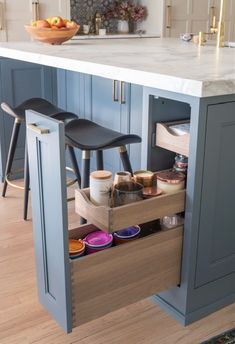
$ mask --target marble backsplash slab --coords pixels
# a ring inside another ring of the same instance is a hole
[[[113,0],[70,0],[71,8],[71,18],[75,21],[81,25],[88,24],[91,26],[91,33],[94,33],[95,29],[95,16],[96,12],[98,12],[102,14],[106,12],[107,8],[113,3]],[[103,20],[102,25],[103,28],[106,28],[108,33],[115,33],[117,30],[117,24],[115,20]]]

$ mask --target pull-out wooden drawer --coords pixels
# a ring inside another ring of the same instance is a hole
[[[184,155],[188,157],[189,155],[189,146],[190,134],[187,133],[183,135],[178,135],[173,132],[169,127],[173,125],[189,123],[189,121],[177,121],[179,122],[158,123],[156,125],[156,146],[158,146],[177,153],[180,154]]]
[[[180,274],[182,243],[182,226],[171,230],[158,232],[130,243],[110,248],[95,254],[89,255],[70,262],[71,270],[72,305],[73,321],[73,327],[77,326],[128,305],[167,289],[178,286],[180,279]],[[70,238],[84,237],[88,233],[97,229],[92,225],[87,225],[80,228],[70,231]]]
[[[118,207],[112,208],[105,206],[95,206],[90,200],[90,194],[89,189],[82,189],[84,190],[77,189],[75,193],[75,208],[77,213],[89,222],[106,231],[111,232],[128,227],[129,226],[148,222],[160,218],[164,216],[182,212],[185,210],[185,190],[177,192],[173,194],[168,194],[137,202]]]
[[[32,125],[28,127],[28,144],[32,191],[32,201],[38,292],[41,303],[66,332],[69,332],[76,326],[166,289],[177,286],[180,280],[181,253],[182,239],[182,228],[178,228],[164,232],[155,232],[130,243],[108,249],[92,255],[88,255],[73,261],[69,260],[69,236],[77,238],[85,236],[88,232],[94,230],[94,225],[88,225],[68,232],[68,211],[67,206],[64,150],[65,144],[63,123],[31,111],[28,112],[27,119],[28,124],[34,123],[38,130],[31,130]],[[184,191],[111,209],[107,207],[95,207],[89,203],[89,198],[86,192],[81,191],[80,195],[81,206],[84,205],[84,212],[80,214],[99,228],[112,231],[131,225],[144,223],[163,216],[183,211],[184,207],[185,195]],[[42,134],[41,128],[47,128],[47,134]],[[81,209],[78,203],[77,207],[79,213]],[[49,158],[53,156],[53,161]]]

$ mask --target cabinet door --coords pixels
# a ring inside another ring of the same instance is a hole
[[[208,32],[209,26],[210,26],[211,6],[213,6],[213,0],[165,0],[165,21],[164,25],[165,29],[165,37],[179,37],[180,34],[186,32],[198,33],[200,31]]]
[[[31,111],[27,111],[27,135],[32,195],[32,203],[33,225],[35,249],[38,292],[41,303],[62,327],[67,332],[71,331],[72,327],[71,293],[70,278],[70,270],[68,248],[68,228],[65,173],[65,154],[64,149],[65,145],[64,128],[63,123]],[[41,129],[48,130],[40,133]]]
[[[235,272],[235,237],[234,224],[235,202],[235,161],[234,157],[235,137],[235,116],[234,112],[235,106],[235,102],[230,103],[214,105],[208,107],[208,112],[206,136],[206,143],[204,165],[202,190],[198,190],[201,194],[201,209],[198,248],[198,257],[196,275],[196,285],[199,286],[218,279]]]
[[[15,1],[9,0],[4,0],[3,2],[4,4],[2,18],[4,22],[4,29],[0,36],[1,40],[14,41],[23,41],[31,39],[28,33],[24,30],[24,25],[31,22],[32,18],[32,1],[26,0]],[[39,14],[40,18],[46,18],[50,16],[55,16],[70,17],[70,2],[65,0],[39,0]],[[1,11],[0,14],[1,17]]]
[[[53,72],[51,68],[24,62],[8,59],[1,59],[1,80],[0,101],[8,102],[10,105],[15,106],[19,105],[23,101],[32,97],[42,97],[47,99],[50,101],[57,101],[54,92]],[[14,119],[0,110],[1,123],[0,130],[0,147],[1,151],[0,152],[2,159],[2,169],[0,172],[1,176],[5,168],[6,156],[8,151]],[[18,168],[23,167],[25,134],[25,129],[22,124],[16,152],[15,157],[14,168]]]
[[[116,82],[116,91],[117,101],[114,101],[112,91],[113,89],[112,80],[99,77],[92,77],[91,102],[92,106],[91,111],[91,120],[97,123],[106,127],[114,130],[123,132],[127,131],[125,123],[127,122],[126,117],[125,109],[129,108],[127,105],[129,101],[127,91],[129,85],[125,84],[125,104],[120,104],[119,83],[120,82]],[[104,168],[113,172],[120,170],[121,166],[119,156],[117,149],[111,149],[104,151]],[[93,168],[96,168],[94,164],[93,163]]]
[[[225,40],[235,41],[235,1],[233,0],[226,0],[225,3]],[[217,21],[219,20],[220,6],[221,0],[214,0],[215,11],[217,19]]]

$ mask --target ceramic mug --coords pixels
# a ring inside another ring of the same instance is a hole
[[[135,202],[140,201],[143,199],[143,185],[130,181],[132,182],[127,182],[119,183],[114,186],[113,199],[114,207],[123,205]]]

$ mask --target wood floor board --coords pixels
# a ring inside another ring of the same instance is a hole
[[[225,308],[185,328],[179,324],[149,300],[145,300],[112,313],[75,329],[72,334],[66,335],[43,308],[38,302],[37,296],[35,270],[32,228],[31,220],[26,222],[22,220],[23,191],[10,189],[5,199],[0,198],[0,344],[197,344],[222,332],[235,327],[235,304]],[[74,202],[70,202],[69,207],[69,213],[70,223],[78,224],[78,217],[74,212]]]

